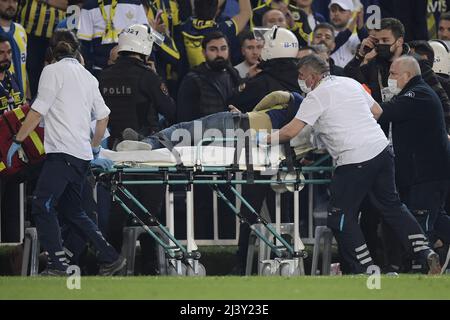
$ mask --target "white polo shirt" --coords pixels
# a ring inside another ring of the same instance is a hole
[[[46,153],[65,153],[84,160],[92,160],[91,139],[91,121],[105,119],[110,112],[103,99],[98,88],[98,82],[76,59],[66,58],[49,65],[44,68],[40,78],[37,97],[32,105],[32,109],[44,116],[45,127],[44,146]]]
[[[323,79],[319,86],[309,93],[303,101],[296,116],[296,118],[312,126],[317,139],[323,143],[332,157],[336,160],[337,166],[367,161],[375,157],[388,145],[388,141],[384,133],[370,111],[375,101],[363,88],[361,84],[351,78],[330,76]]]

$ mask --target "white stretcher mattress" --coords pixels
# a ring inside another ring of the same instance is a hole
[[[166,148],[149,151],[138,150],[136,151],[124,151],[120,152],[103,149],[101,151],[100,156],[114,161],[116,165],[123,165],[135,167],[165,167],[174,166],[177,164],[175,155]],[[196,147],[174,147],[180,156],[183,166],[190,167],[197,165],[208,166],[220,166],[220,167],[233,165],[235,149],[234,147],[206,146],[201,147],[201,151]],[[279,164],[284,158],[283,148],[280,146],[273,146],[269,148],[255,147],[252,148],[252,163],[255,170],[261,170],[271,168],[277,168]],[[243,170],[246,168],[245,153],[242,148],[239,163],[239,168]]]

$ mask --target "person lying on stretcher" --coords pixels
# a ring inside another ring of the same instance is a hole
[[[249,129],[256,132],[256,139],[262,139],[269,131],[279,129],[293,119],[297,112],[303,98],[299,93],[283,91],[274,91],[263,98],[255,107],[252,112],[242,113],[235,106],[229,106],[231,112],[222,112],[209,115],[193,121],[179,123],[162,130],[157,134],[146,137],[139,137],[138,134],[131,129],[125,129],[123,135],[124,141],[118,144],[116,151],[153,150],[166,147],[161,143],[161,139],[169,140],[175,145],[187,145],[195,145],[206,137],[216,136],[227,137],[234,136],[234,132],[239,129],[245,132]]]

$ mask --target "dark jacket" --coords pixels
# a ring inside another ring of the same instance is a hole
[[[296,63],[297,59],[291,58],[280,58],[270,60],[260,63],[259,67],[263,70],[255,76],[251,78],[244,84],[240,86],[239,92],[234,95],[229,102],[244,112],[252,111],[256,104],[265,96],[273,91],[281,90],[290,91],[301,92],[298,83],[298,68]]]
[[[177,122],[191,121],[205,116],[219,112],[228,111],[229,100],[237,90],[241,80],[237,71],[231,65],[222,71],[215,71],[210,69],[206,62],[195,67],[186,75],[181,84],[178,92],[177,105]]]
[[[131,57],[119,57],[116,63],[102,71],[99,78],[99,87],[107,106],[111,109],[109,121],[109,126],[113,143],[115,138],[121,138],[122,131],[126,128],[132,128],[143,135],[148,135],[160,130],[159,123],[158,113],[162,114],[169,122],[174,122],[176,107],[173,99],[169,96],[167,88],[158,75],[139,59]]]
[[[395,155],[396,186],[403,187],[426,182],[446,180],[450,178],[450,148],[444,121],[441,103],[436,93],[423,80],[420,75],[411,79],[402,91],[390,101],[381,104],[383,112],[379,120],[380,123],[387,122],[392,122],[392,138]]]
[[[354,79],[361,83],[365,84],[370,88],[373,98],[380,103],[382,102],[380,83],[380,81],[383,87],[387,87],[388,85],[389,70],[392,62],[376,59],[371,60],[368,64],[360,67],[361,62],[356,56],[344,68],[345,75]],[[423,80],[437,93],[440,99],[442,108],[445,115],[445,121],[448,127],[450,127],[450,102],[449,98],[432,69],[431,65],[427,60],[418,58]],[[404,47],[403,54],[409,54],[409,46],[405,45]]]

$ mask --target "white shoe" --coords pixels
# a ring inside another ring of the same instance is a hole
[[[152,150],[152,146],[150,144],[138,141],[126,140],[125,140],[121,142],[116,146],[116,151],[134,151],[143,150],[150,151]]]

